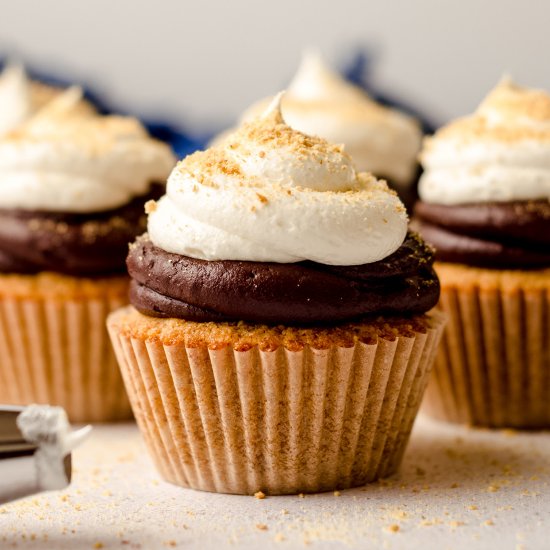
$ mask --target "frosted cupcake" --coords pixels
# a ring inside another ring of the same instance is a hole
[[[487,97],[474,114],[451,123],[426,140],[421,158],[425,171],[420,182],[421,201],[416,206],[417,225],[425,239],[436,247],[439,262],[435,265],[442,284],[441,307],[449,314],[450,320],[426,398],[426,411],[440,418],[486,426],[550,427],[550,214],[550,95],[544,91],[522,88],[504,79]]]
[[[432,268],[431,250],[415,235],[407,233],[407,217],[403,205],[385,183],[366,173],[357,173],[349,156],[340,147],[291,129],[281,118],[278,98],[263,116],[244,126],[218,146],[189,156],[178,164],[169,177],[166,196],[148,204],[148,233],[132,244],[127,262],[132,281],[130,306],[110,315],[108,326],[139,426],[162,477],[176,484],[209,491],[250,494],[260,490],[274,494],[320,491],[359,485],[395,471],[401,459],[425,385],[443,324],[440,314],[424,314],[438,301],[439,285]]]
[[[131,413],[104,325],[107,313],[127,302],[128,281],[124,263],[128,242],[145,229],[144,202],[163,193],[163,181],[176,161],[167,146],[150,138],[139,122],[130,118],[97,115],[81,109],[82,96],[80,89],[70,89],[51,101],[27,122],[0,139],[0,338],[2,353],[0,364],[0,402],[13,404],[46,403],[64,406],[73,421],[111,420],[128,417]]]
[[[0,137],[21,125],[63,92],[63,90],[37,81],[33,81],[28,78],[24,69],[21,65],[14,64],[6,67],[0,75]],[[73,106],[73,110],[85,114],[89,114],[95,111],[92,105],[87,101],[81,98],[79,102]]]
[[[417,156],[420,149],[422,134],[419,122],[406,114],[395,109],[383,106],[369,97],[365,91],[342,78],[339,74],[329,68],[317,54],[309,52],[304,55],[301,66],[290,84],[283,100],[283,112],[286,122],[292,127],[307,134],[319,136],[332,143],[342,143],[353,159],[358,170],[369,172],[389,182],[405,201],[409,202],[416,191],[418,172]],[[272,98],[267,98],[251,106],[242,116],[241,121],[249,121],[260,115],[267,107]]]

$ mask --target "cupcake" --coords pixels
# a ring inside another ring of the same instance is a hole
[[[124,264],[128,243],[145,229],[144,202],[165,192],[163,182],[176,161],[167,146],[150,138],[139,122],[131,118],[98,115],[81,109],[82,95],[80,89],[72,88],[59,95],[26,122],[0,139],[0,338],[2,353],[0,364],[0,402],[10,404],[47,403],[64,406],[73,422],[127,419],[131,412],[105,328],[105,318],[110,311],[127,303],[128,281]]]
[[[439,313],[426,314],[438,301],[439,285],[432,267],[432,250],[407,229],[407,214],[396,194],[369,173],[358,173],[343,148],[296,131],[282,121],[279,95],[263,116],[245,125],[217,146],[187,157],[175,167],[169,178],[165,197],[148,203],[148,232],[131,245],[127,263],[131,279],[131,305],[109,315],[108,326],[137,421],[160,473],[168,481],[191,488],[226,493],[251,494],[260,490],[272,494],[314,492],[359,485],[394,472],[399,465],[424,389],[444,321]]]
[[[442,284],[441,307],[450,318],[426,397],[425,410],[437,418],[491,427],[550,427],[550,201],[550,95],[544,91],[521,88],[505,78],[487,97],[473,115],[454,121],[426,140],[421,157],[424,170],[419,189],[421,200],[415,208],[416,226],[437,251],[436,269]]]
[[[416,185],[418,178],[417,156],[421,145],[422,133],[419,122],[403,112],[381,105],[369,97],[364,90],[342,78],[339,74],[331,70],[316,53],[308,52],[303,57],[302,64],[290,84],[283,100],[283,113],[286,121],[290,126],[307,134],[320,136],[332,143],[342,143],[353,159],[359,171],[366,171],[386,180],[392,188],[396,189],[405,203],[410,203],[416,195]],[[267,98],[256,103],[243,113],[241,121],[249,121],[260,115],[267,107],[272,98]]]
[[[21,65],[12,64],[6,67],[0,75],[0,136],[4,135],[18,127],[64,91],[62,89],[36,81],[32,81],[28,78],[24,69]],[[73,110],[78,110],[84,114],[95,112],[94,108],[87,100],[81,99],[78,103],[73,106]]]

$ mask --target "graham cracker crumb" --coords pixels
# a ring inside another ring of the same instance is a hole
[[[457,528],[457,527],[465,525],[465,522],[461,521],[458,521],[454,520],[449,522],[449,526],[452,528]]]
[[[157,202],[154,200],[150,200],[145,203],[144,207],[147,214],[150,214],[156,211],[157,209]]]
[[[266,495],[261,491],[259,491],[255,493],[254,496],[256,499],[265,499],[266,497]]]
[[[386,527],[387,532],[396,533],[400,531],[400,529],[399,525],[395,524],[392,524]]]
[[[268,530],[268,526],[267,525],[262,523],[258,523],[257,525],[256,523],[256,528],[259,530],[265,531]]]

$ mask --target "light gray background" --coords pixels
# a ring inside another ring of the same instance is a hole
[[[0,29],[0,52],[10,52],[38,65],[97,83],[117,102],[145,114],[166,114],[195,128],[216,127],[232,121],[244,107],[260,97],[280,89],[295,70],[303,46],[317,46],[335,65],[346,61],[358,45],[369,45],[378,53],[374,80],[381,87],[400,94],[441,120],[471,111],[505,70],[522,83],[550,89],[550,2],[546,0],[282,0],[267,2],[250,0],[214,1],[138,0],[14,0],[1,2]]]

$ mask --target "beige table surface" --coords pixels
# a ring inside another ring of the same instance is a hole
[[[45,494],[0,507],[0,548],[69,549],[155,549],[174,548],[191,549],[256,548],[268,549],[311,548],[470,549],[550,549],[550,433],[527,433],[479,430],[450,426],[419,418],[400,473],[389,480],[352,490],[316,495],[257,498],[202,493],[176,487],[161,481],[148,457],[136,427],[132,424],[96,426],[92,437],[74,456],[75,472],[72,486],[64,492]]]

